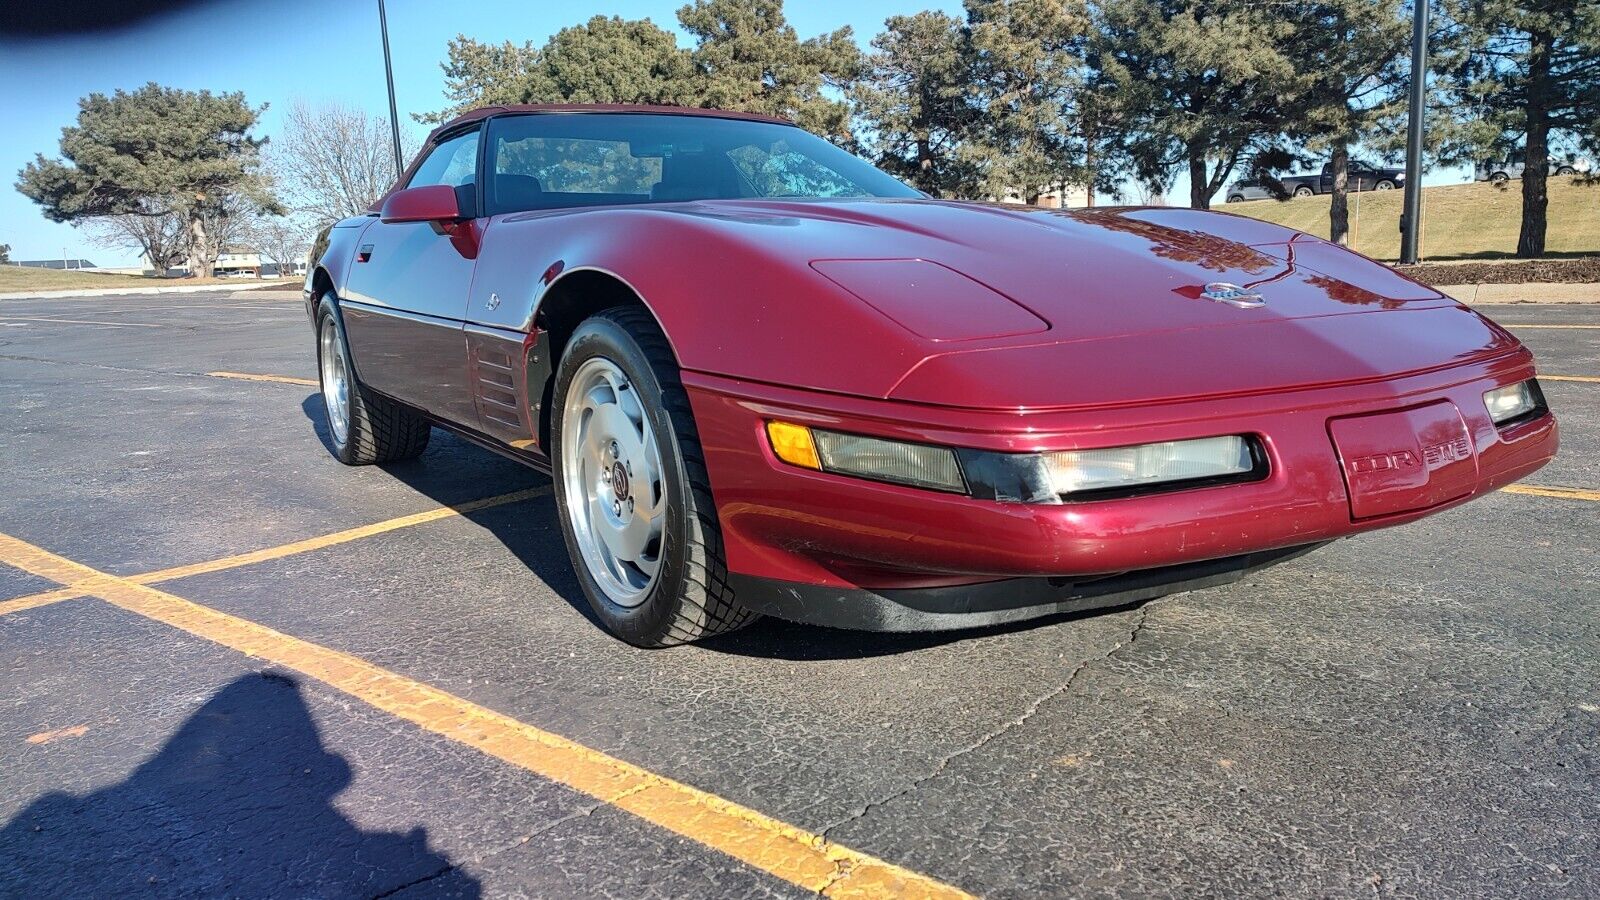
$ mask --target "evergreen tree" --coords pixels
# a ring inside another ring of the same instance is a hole
[[[980,120],[980,111],[971,97],[972,55],[963,22],[940,12],[926,11],[909,16],[895,16],[886,20],[886,30],[874,39],[865,72],[851,93],[862,126],[863,149],[883,168],[935,197],[969,197],[979,190],[980,173],[974,160],[963,150]]]
[[[1545,253],[1548,199],[1546,160],[1550,155],[1553,138],[1564,136],[1600,150],[1600,0],[1458,0],[1454,13],[1477,38],[1460,78],[1462,103],[1477,110],[1496,137],[1493,145],[1502,153],[1520,140],[1527,165],[1522,178],[1522,217],[1516,255],[1537,258]]]
[[[693,102],[690,54],[677,46],[675,36],[647,19],[634,20],[596,15],[583,25],[561,29],[539,52],[537,62],[532,68],[526,102],[626,103],[665,105],[683,105]]]
[[[1138,179],[1165,189],[1181,167],[1189,171],[1191,207],[1209,208],[1211,198],[1248,156],[1266,147],[1283,132],[1288,113],[1309,79],[1299,71],[1287,47],[1305,25],[1284,13],[1284,6],[1241,0],[1214,0],[1202,4],[1187,0],[1092,0],[1095,57],[1105,86],[1102,96],[1114,99],[1122,146]]]
[[[792,119],[807,129],[842,142],[850,139],[848,103],[826,96],[824,87],[846,88],[858,76],[864,60],[848,26],[802,42],[784,16],[782,0],[698,0],[678,10],[679,23],[698,41],[693,51],[695,103],[706,107],[763,113]]]
[[[19,174],[17,189],[42,207],[44,215],[52,221],[74,223],[110,216],[178,213],[187,222],[190,269],[196,275],[209,276],[215,259],[213,238],[208,229],[222,205],[243,203],[265,211],[279,211],[259,172],[259,151],[267,140],[250,135],[263,108],[250,107],[242,93],[215,94],[168,88],[152,83],[131,93],[118,90],[110,97],[96,92],[80,100],[77,124],[62,129],[60,160],[37,155]]]
[[[1081,134],[1074,129],[1075,102],[1084,82],[1082,52],[1088,32],[1088,11],[1076,0],[967,0],[966,6],[976,92],[983,109],[982,126],[972,149],[982,160],[990,195],[1003,196],[1014,191],[1031,204],[1045,191],[1088,180]]]
[[[1373,130],[1408,75],[1411,19],[1401,0],[1310,0],[1296,4],[1291,14],[1303,25],[1289,45],[1295,65],[1309,80],[1301,94],[1299,108],[1290,110],[1285,129],[1329,160],[1332,184],[1330,195],[1330,238],[1340,244],[1349,243],[1348,177],[1351,146],[1361,143]]]

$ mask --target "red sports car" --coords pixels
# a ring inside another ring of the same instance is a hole
[[[523,106],[480,109],[442,126],[372,214],[334,225],[306,282],[332,443],[346,464],[384,463],[419,456],[436,425],[553,474],[566,543],[589,603],[620,638],[653,647],[725,632],[763,614],[842,627],[901,631],[961,628],[1129,602],[1236,579],[1342,536],[1411,521],[1525,477],[1553,457],[1559,440],[1527,350],[1503,328],[1435,291],[1338,246],[1276,225],[1219,213],[1170,208],[1057,210],[933,200],[788,122],[738,113],[648,107]]]

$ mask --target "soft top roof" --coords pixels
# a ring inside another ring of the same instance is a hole
[[[794,126],[792,121],[778,117],[752,113],[692,107],[637,104],[593,104],[563,103],[559,104],[513,104],[486,106],[467,111],[437,127],[429,136],[429,143],[439,134],[456,128],[463,124],[502,114],[575,113],[622,113],[697,116],[758,121]]]

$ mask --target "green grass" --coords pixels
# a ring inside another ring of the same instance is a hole
[[[173,287],[202,284],[235,285],[241,286],[259,284],[256,279],[159,279],[151,277],[35,268],[0,264],[0,293],[61,290]]]
[[[1521,215],[1520,185],[1516,181],[1502,188],[1484,182],[1424,188],[1421,251],[1423,260],[1484,259],[1514,256]],[[1549,255],[1600,254],[1600,184],[1584,184],[1573,177],[1550,177],[1550,199],[1546,248]],[[1391,260],[1399,258],[1398,224],[1404,193],[1398,190],[1350,195],[1351,247],[1373,258]],[[1284,201],[1264,200],[1227,204],[1216,208],[1291,227],[1325,238],[1329,236],[1329,197],[1321,195]]]

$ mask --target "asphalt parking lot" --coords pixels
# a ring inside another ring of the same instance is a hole
[[[191,295],[0,302],[0,895],[469,896],[926,896],[1600,896],[1600,306],[1521,306],[1487,309],[1539,354],[1545,390],[1563,425],[1563,454],[1519,492],[1501,492],[1416,524],[1347,540],[1231,586],[1163,598],[1136,608],[999,630],[929,636],[870,636],[769,622],[700,645],[649,653],[613,640],[586,619],[544,477],[440,432],[421,461],[385,468],[345,469],[327,453],[309,328],[298,302],[279,295]]]

